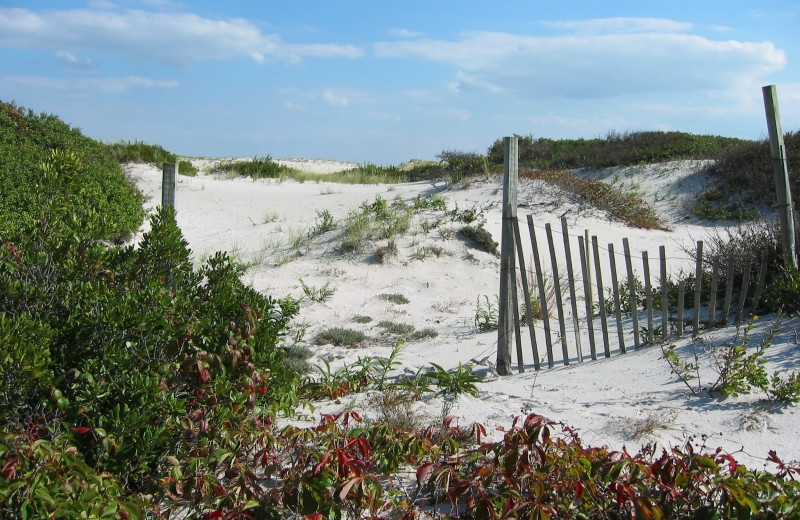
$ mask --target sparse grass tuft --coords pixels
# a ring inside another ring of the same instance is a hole
[[[335,327],[319,332],[315,338],[318,344],[324,344],[328,343],[337,346],[355,346],[364,341],[366,337],[362,332],[344,328]]]
[[[409,335],[415,332],[415,326],[408,324],[403,324],[385,320],[378,322],[378,326],[385,329],[389,333],[401,335]]]
[[[383,293],[378,295],[378,298],[399,305],[411,303],[409,299],[403,295],[398,293]]]

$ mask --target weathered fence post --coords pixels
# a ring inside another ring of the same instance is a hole
[[[593,256],[595,264],[596,281],[597,285],[598,301],[599,312],[601,321],[601,328],[605,357],[610,357],[609,337],[607,323],[607,317],[605,305],[603,298],[603,293],[604,291],[602,277],[602,271],[600,268],[600,259],[599,252],[598,237],[593,235],[592,238],[592,242]]]
[[[579,235],[578,237],[579,253],[581,261],[581,267],[583,278],[585,301],[587,320],[587,327],[589,338],[591,360],[597,360],[596,349],[596,345],[594,336],[593,317],[593,303],[589,296],[591,293],[591,281],[588,272],[588,262],[589,256],[587,252],[589,246],[587,241],[585,246],[585,238]]]
[[[514,244],[512,220],[516,219],[518,172],[518,138],[514,137],[504,137],[504,174],[500,274],[500,293],[498,315],[498,344],[496,368],[499,375],[507,375],[511,373],[511,345],[514,324],[511,311],[512,297],[509,284],[515,284],[515,274],[513,268]]]
[[[553,278],[553,283],[555,303],[559,321],[559,331],[562,348],[563,364],[569,365],[569,357],[566,334],[565,321],[561,291],[560,279],[555,251],[552,229],[549,223],[545,224],[547,242],[550,250],[551,267]]]
[[[703,259],[703,241],[698,241],[696,254],[697,258],[695,277],[694,306],[693,327],[693,337],[697,337],[699,335],[700,313],[701,306],[700,303],[702,292],[702,281],[703,271],[702,267]]]
[[[659,247],[660,271],[661,297],[662,313],[662,341],[667,341],[670,331],[669,323],[668,294],[668,284],[666,258],[666,249],[663,245]]]
[[[581,344],[580,331],[574,280],[574,271],[572,263],[571,249],[569,243],[569,237],[566,217],[561,218],[562,231],[567,268],[567,273],[570,295],[572,313],[576,345],[579,363],[583,361],[583,356]]]
[[[780,118],[776,88],[773,84],[762,87],[769,135],[777,198],[777,207],[779,214],[784,262],[797,268],[798,263],[795,239],[793,212],[788,168],[786,159],[783,135]]]
[[[177,169],[177,164],[171,163],[163,163],[162,170],[162,206],[164,207],[169,206],[174,208],[176,199]]]
[[[553,358],[553,349],[548,305],[546,296],[545,285],[540,259],[540,255],[533,222],[532,215],[528,214],[527,219],[536,275],[539,297],[539,301],[545,335],[545,339],[548,361],[548,368],[552,368],[554,363]]]
[[[628,285],[630,304],[631,309],[630,311],[633,324],[634,344],[634,348],[637,349],[640,347],[638,314],[638,305],[635,282],[635,276],[632,265],[632,257],[629,242],[627,238],[623,238],[623,246],[628,277],[627,281]]]
[[[609,243],[608,248],[610,267],[612,290],[614,305],[614,310],[616,318],[616,322],[619,347],[621,353],[626,353],[626,348],[622,320],[622,313],[620,303],[619,283],[618,279],[615,254],[613,243]]]

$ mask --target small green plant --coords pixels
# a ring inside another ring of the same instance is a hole
[[[425,367],[420,367],[413,377],[402,376],[388,386],[395,388],[399,388],[409,393],[415,399],[421,399],[425,394],[434,392],[432,379],[425,376]]]
[[[618,283],[618,290],[620,306],[620,311],[624,313],[628,313],[632,312],[632,300],[629,285],[629,280],[627,279]],[[633,281],[637,307],[642,307],[646,299],[646,295],[643,282],[638,277],[634,276]],[[604,303],[607,312],[611,313],[615,311],[615,302],[613,296],[613,288],[609,288]]]
[[[411,303],[409,299],[403,295],[399,293],[383,293],[378,295],[378,298],[399,305]]]
[[[718,392],[733,397],[756,390],[764,391],[768,399],[784,402],[797,402],[800,398],[800,376],[796,371],[783,378],[777,370],[770,376],[767,371],[764,356],[780,326],[780,322],[776,321],[770,327],[759,344],[751,349],[749,336],[754,324],[750,322],[739,339],[739,332],[733,340],[719,345],[712,345],[701,340],[703,344],[702,351],[707,353],[712,368],[717,374],[716,380],[707,387],[710,396]],[[700,379],[700,355],[694,346],[694,359],[689,361],[679,358],[674,345],[667,348],[661,347],[664,358],[672,370],[695,396],[699,396],[702,390]]]
[[[326,398],[331,399],[336,399],[344,395],[360,391],[368,384],[368,370],[361,367],[357,371],[346,365],[338,370],[332,370],[327,360],[322,359],[322,366],[315,366],[318,376],[317,378],[304,381],[300,389],[301,394],[312,399]]]
[[[452,371],[448,371],[438,364],[432,363],[434,370],[425,374],[425,376],[433,381],[433,384],[445,393],[450,393],[456,395],[466,393],[476,398],[479,394],[479,390],[475,383],[482,381],[479,376],[472,374],[472,365],[459,363],[458,367]]]
[[[416,330],[414,326],[409,324],[405,324],[389,321],[379,321],[378,326],[385,329],[389,333],[401,335],[410,335]]]
[[[496,330],[498,323],[498,304],[492,303],[487,295],[478,295],[474,317],[474,325],[481,331]]]
[[[499,244],[495,242],[490,232],[481,226],[474,227],[470,226],[465,226],[459,230],[458,234],[473,244],[477,248],[492,254],[492,255],[499,256],[498,248]]]
[[[335,292],[336,288],[331,286],[330,282],[326,282],[322,287],[311,286],[306,284],[302,279],[299,279],[305,296],[314,302],[325,302],[329,300]]]
[[[304,375],[310,372],[313,367],[307,360],[314,354],[307,346],[296,344],[288,346],[284,349],[286,353],[284,360],[286,364],[300,375]]]
[[[663,357],[670,367],[672,372],[680,379],[695,396],[699,396],[702,389],[700,382],[700,363],[696,345],[693,342],[694,354],[693,360],[689,361],[682,359],[676,352],[676,346],[673,344],[668,347],[664,346],[661,347]]]
[[[314,225],[309,232],[309,235],[313,237],[319,236],[336,228],[336,224],[332,215],[328,209],[324,209],[322,210],[317,210],[316,213],[317,217]]]
[[[366,337],[362,332],[344,328],[334,327],[319,332],[315,337],[317,343],[322,344],[328,343],[338,346],[355,346],[364,341]]]
[[[764,299],[769,307],[782,313],[788,313],[800,311],[800,269],[789,265],[783,269],[778,278],[769,285],[765,291]]]
[[[355,315],[357,316],[353,316],[352,321],[356,323],[363,324],[369,323],[373,320],[370,316],[362,315]]]
[[[432,328],[428,327],[414,332],[410,335],[412,339],[417,339],[434,338],[438,337],[438,331]]]

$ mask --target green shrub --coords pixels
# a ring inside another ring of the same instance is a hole
[[[499,256],[498,248],[499,244],[495,242],[490,232],[481,226],[474,227],[472,226],[464,226],[459,230],[458,234],[465,239],[471,242],[476,248],[494,255]]]
[[[249,177],[254,179],[267,178],[280,178],[285,176],[291,170],[286,166],[281,165],[272,160],[270,156],[264,157],[255,157],[251,160],[247,161],[235,161],[223,162],[217,165],[217,170],[239,176]]]
[[[416,330],[414,326],[409,324],[404,324],[386,320],[378,322],[378,326],[385,329],[389,333],[401,335],[408,335],[412,334]]]
[[[775,280],[768,285],[764,293],[764,298],[767,305],[771,308],[784,314],[794,312],[800,311],[800,269],[787,265]]]
[[[82,135],[79,130],[71,128],[53,115],[39,114],[0,101],[0,228],[3,239],[21,246],[27,241],[43,241],[42,232],[56,226],[72,236],[113,241],[140,226],[144,215],[141,205],[143,197],[133,184],[126,179],[120,167],[103,145]],[[50,236],[50,247],[58,247]]]
[[[714,159],[724,151],[747,142],[739,139],[705,135],[697,135],[681,132],[644,131],[628,132],[615,132],[611,131],[604,138],[584,139],[565,139],[535,138],[531,135],[518,137],[519,163],[523,166],[540,169],[553,169],[600,168],[652,163],[683,159]],[[498,139],[488,149],[488,162],[503,165],[503,139]]]
[[[338,346],[354,346],[364,341],[366,337],[362,332],[339,327],[332,328],[326,329],[316,334],[316,342],[322,344],[329,343]]]

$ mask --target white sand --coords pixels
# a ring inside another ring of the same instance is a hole
[[[485,377],[479,397],[461,396],[453,402],[436,395],[419,404],[419,413],[437,419],[447,407],[463,427],[477,420],[497,439],[516,416],[535,412],[578,429],[585,443],[637,451],[644,443],[655,442],[661,447],[680,446],[689,440],[712,448],[721,447],[752,468],[763,466],[769,450],[774,450],[786,461],[800,459],[800,418],[797,405],[777,405],[756,394],[721,399],[695,396],[670,371],[657,345],[598,360],[534,371],[527,329],[523,329],[525,373],[508,376],[499,378],[491,373],[497,350],[497,332],[479,333],[473,323],[477,298],[487,295],[493,303],[499,290],[499,259],[435,230],[426,235],[421,228],[426,215],[415,218],[411,231],[397,240],[398,255],[385,265],[375,261],[375,250],[386,241],[368,245],[361,254],[339,254],[341,229],[331,231],[296,249],[289,245],[313,227],[319,211],[328,210],[338,222],[363,202],[399,197],[408,202],[418,194],[442,193],[451,207],[483,209],[487,228],[500,242],[501,179],[474,182],[466,189],[443,190],[426,182],[385,186],[216,179],[205,174],[192,178],[180,177],[177,196],[178,221],[198,261],[218,250],[232,251],[241,260],[255,264],[245,280],[256,289],[276,297],[303,297],[300,279],[314,288],[328,283],[336,290],[326,303],[306,301],[292,325],[294,331],[305,329],[305,337],[319,358],[328,360],[334,369],[368,355],[388,356],[395,339],[376,324],[383,319],[438,331],[438,338],[407,341],[401,350],[402,372],[411,373],[434,362],[451,369],[472,360],[485,361],[474,370]],[[609,220],[601,212],[576,205],[554,189],[537,181],[520,183],[519,217],[532,214],[541,248],[546,223],[559,232],[561,215],[567,216],[571,235],[582,235],[587,228],[603,247],[610,243],[621,253],[623,237],[627,237],[641,270],[641,251],[647,250],[655,270],[659,246],[665,245],[671,272],[693,269],[686,250],[719,228],[686,217],[682,204],[706,181],[698,163],[680,162],[602,172],[604,180],[638,190],[668,221],[672,231],[648,231],[629,228]],[[785,320],[769,351],[770,367],[791,371],[800,369],[800,351],[795,335],[800,319]],[[312,344],[318,331],[335,326],[363,330],[370,339],[357,349]],[[160,201],[160,171],[152,166],[130,165],[126,170],[150,199],[150,208]],[[341,403],[316,402],[314,415],[354,407],[369,417],[376,417],[364,395],[342,397]],[[293,164],[323,172],[341,170],[339,162],[293,160]],[[702,334],[709,340],[732,341],[737,332],[732,328]],[[411,303],[398,306],[377,298],[380,293],[402,293]],[[701,376],[704,388],[712,383],[717,375],[707,368]],[[676,340],[680,352],[692,351],[691,339]],[[544,352],[544,331],[539,323],[536,328],[540,352]],[[373,318],[366,326],[351,321],[356,314]],[[775,317],[763,317],[756,324],[763,330]],[[588,353],[588,339],[584,336],[581,342],[584,353]],[[454,230],[461,225],[445,222],[444,227]],[[752,332],[754,345],[761,335]],[[618,260],[618,269],[624,269],[624,260]],[[441,257],[431,253],[440,247]]]

